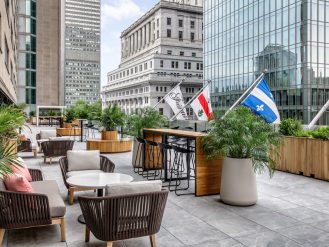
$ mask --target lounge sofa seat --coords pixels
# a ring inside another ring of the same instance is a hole
[[[61,241],[66,241],[65,232],[65,216],[66,210],[64,202],[60,194],[56,181],[46,180],[44,182],[41,171],[36,169],[29,169],[32,179],[31,185],[33,189],[34,193],[29,193],[8,191],[5,186],[4,182],[0,179],[0,247],[3,240],[5,230],[18,229],[43,226],[52,225],[60,225],[61,231]]]

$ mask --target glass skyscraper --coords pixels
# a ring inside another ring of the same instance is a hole
[[[269,69],[265,78],[272,91],[282,118],[295,117],[307,124],[329,98],[329,1],[312,0],[204,0],[204,61],[205,69],[204,73],[205,79],[211,79],[212,100],[214,108],[218,110],[227,110],[237,99],[254,81],[264,69]],[[329,111],[320,120],[320,124],[329,124]]]

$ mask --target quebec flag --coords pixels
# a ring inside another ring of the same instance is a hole
[[[266,122],[271,123],[280,123],[280,116],[276,105],[273,96],[264,79],[262,79],[262,81],[257,85],[259,86],[255,87],[245,99],[241,104],[249,108],[254,112],[264,118]]]

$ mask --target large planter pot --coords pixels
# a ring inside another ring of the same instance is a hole
[[[142,168],[143,160],[144,151],[143,148],[143,144],[142,144],[135,139],[134,138],[132,153],[132,164],[134,168]]]
[[[64,128],[72,128],[72,123],[64,122],[63,125]]]
[[[103,131],[102,133],[101,131],[101,136],[102,140],[118,140],[118,131]]]
[[[239,206],[247,206],[254,205],[257,201],[258,197],[257,192],[256,176],[253,168],[251,159],[240,159],[228,158],[224,158],[222,173],[220,197],[223,202],[227,204]]]

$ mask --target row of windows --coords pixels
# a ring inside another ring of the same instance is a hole
[[[138,94],[145,93],[149,92],[149,87],[143,87],[141,88],[133,89],[120,92],[112,93],[106,96],[109,97],[117,97],[133,95]]]
[[[179,67],[180,62],[178,61],[171,61],[171,68],[175,69],[179,69],[180,65]],[[184,69],[187,70],[191,70],[192,68],[192,63],[190,62],[184,62]],[[196,65],[195,69],[198,70],[203,70],[203,63],[196,63]],[[160,60],[160,68],[164,68],[165,66],[165,60]]]
[[[181,41],[185,40],[183,38],[183,31],[178,31],[178,37],[180,41]],[[190,41],[193,42],[195,41],[195,34],[196,33],[192,32],[190,34]],[[172,36],[172,31],[171,29],[167,29],[167,38],[171,38]],[[159,34],[158,32],[158,37],[156,38],[159,38]]]
[[[114,81],[112,80],[120,79],[127,76],[135,74],[139,72],[140,72],[144,71],[148,69],[148,65],[149,63],[149,68],[152,68],[153,66],[153,61],[149,61],[129,69],[120,72],[116,74],[112,75],[109,76],[109,81]]]
[[[170,26],[171,26],[172,22],[172,18],[168,17],[167,20],[167,25]],[[195,28],[195,21],[190,21],[190,28],[193,29]],[[178,20],[178,25],[179,27],[183,27],[183,20],[181,19]]]
[[[203,78],[203,74],[199,74],[197,73],[193,75],[192,73],[185,73],[181,74],[179,73],[175,73],[171,72],[170,74],[166,72],[157,72],[157,76],[161,76],[164,77],[168,76],[179,77],[181,76],[189,78],[195,77],[199,79],[202,79]]]
[[[172,50],[167,50],[167,55],[173,55],[173,54]],[[179,56],[185,56],[185,52],[184,51],[180,51],[179,54]],[[196,53],[194,52],[192,52],[191,55],[192,57],[196,57]]]

